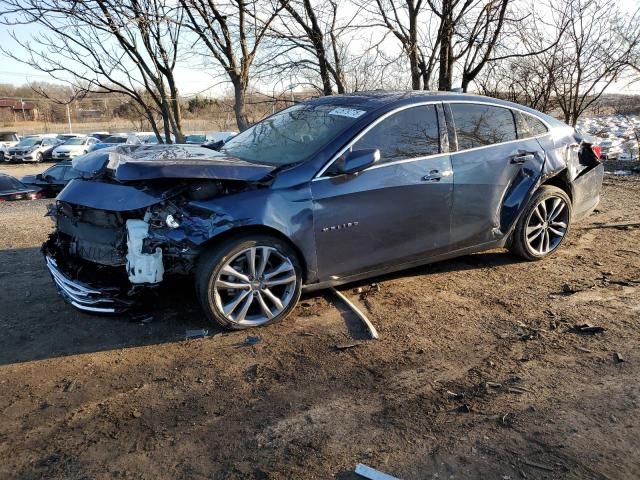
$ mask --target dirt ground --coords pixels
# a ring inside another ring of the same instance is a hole
[[[351,313],[337,307],[329,294],[308,294],[288,321],[253,331],[226,333],[209,326],[197,307],[190,285],[170,285],[150,309],[153,320],[96,317],[80,313],[60,300],[45,270],[38,248],[52,226],[44,214],[47,201],[0,203],[0,479],[240,479],[355,479],[354,466],[361,462],[403,479],[640,479],[640,229],[634,226],[613,228],[604,224],[640,221],[640,177],[606,176],[602,203],[591,217],[574,227],[565,245],[552,259],[525,264],[501,250],[459,258],[341,289],[364,309],[380,333],[379,341],[367,340]],[[605,328],[602,334],[572,333],[572,326],[586,323]],[[207,338],[185,341],[185,329],[208,328]]]

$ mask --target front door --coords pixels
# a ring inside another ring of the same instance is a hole
[[[326,176],[314,179],[311,186],[314,212],[314,231],[317,247],[318,269],[320,280],[352,275],[404,263],[448,250],[453,180],[448,152],[443,154],[436,105],[430,104],[402,109],[377,122],[351,146],[352,150],[377,148],[381,153],[381,160],[375,165],[355,175]]]

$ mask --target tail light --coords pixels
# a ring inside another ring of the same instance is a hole
[[[598,145],[593,144],[591,147],[592,150],[597,159],[599,160],[601,156],[601,147]]]
[[[32,200],[36,200],[42,198],[42,196],[40,192],[36,192],[28,194],[28,198]]]

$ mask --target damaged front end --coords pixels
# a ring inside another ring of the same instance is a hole
[[[57,198],[56,204],[50,206],[48,215],[53,218],[56,228],[42,248],[46,263],[56,287],[65,300],[81,310],[98,313],[119,313],[127,310],[155,292],[166,277],[188,275],[192,272],[204,242],[212,236],[217,222],[227,221],[223,213],[197,207],[194,202],[211,199],[254,186],[253,182],[238,180],[225,180],[215,178],[165,178],[160,167],[154,175],[151,164],[146,164],[145,179],[128,181],[118,181],[116,169],[93,172],[91,178],[77,179],[70,182]]]

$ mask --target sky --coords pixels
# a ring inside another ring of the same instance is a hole
[[[206,96],[217,97],[223,96],[229,93],[228,85],[220,84],[221,78],[215,76],[213,69],[201,66],[199,61],[182,62],[176,69],[176,76],[182,96],[193,96],[199,94]],[[34,82],[46,82],[59,83],[47,74],[34,69],[18,61],[6,56],[0,52],[0,84],[7,84],[22,85]],[[640,94],[640,82],[631,84],[627,81],[621,81],[611,86],[607,92],[615,93]],[[19,52],[19,48],[11,36],[9,27],[0,25],[0,46]],[[24,25],[16,32],[21,40],[25,40],[39,31],[37,26],[31,25]],[[623,10],[631,12],[640,7],[640,0],[619,0]],[[269,94],[274,87],[270,85],[257,85],[258,89]]]

